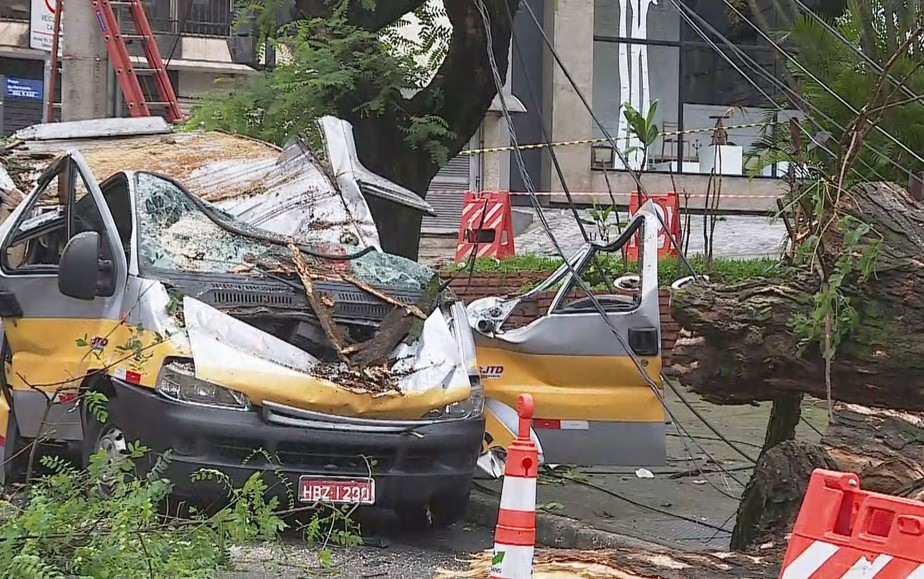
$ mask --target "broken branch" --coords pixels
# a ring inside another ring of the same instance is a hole
[[[344,352],[344,348],[341,337],[328,308],[324,306],[315,294],[311,275],[307,264],[304,260],[297,245],[290,242],[289,248],[293,256],[293,263],[305,289],[307,298],[318,319],[323,330],[341,360],[347,363],[351,362]]]

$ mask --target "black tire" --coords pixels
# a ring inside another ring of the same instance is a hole
[[[81,456],[83,468],[89,467],[91,457],[100,449],[104,449],[111,454],[111,459],[115,461],[115,454],[119,452],[124,453],[127,448],[127,443],[121,429],[113,419],[111,410],[106,423],[100,423],[88,408],[84,408],[84,437]],[[110,493],[111,487],[102,479],[97,486],[98,491],[105,496]]]
[[[466,513],[471,490],[467,489],[464,493],[449,493],[433,497],[429,503],[412,503],[399,506],[396,510],[402,529],[408,531],[423,531],[431,528],[440,529],[448,527],[464,518]]]

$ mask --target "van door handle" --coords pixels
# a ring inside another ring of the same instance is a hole
[[[659,329],[655,327],[647,328],[633,328],[628,330],[628,339],[629,345],[635,354],[642,356],[655,356],[659,354],[660,350],[660,344]]]

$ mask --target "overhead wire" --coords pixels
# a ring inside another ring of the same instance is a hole
[[[803,0],[793,0],[797,6],[812,17],[812,19],[821,24],[824,29],[832,34],[842,43],[858,55],[876,72],[880,74],[885,73],[885,69],[870,56],[851,42],[836,28],[805,4]],[[909,98],[908,103],[924,99],[924,95],[918,95],[911,90],[906,83],[898,80],[890,73],[886,73],[887,79],[896,84],[899,89]]]
[[[740,58],[750,70],[761,76],[776,88],[788,94],[791,102],[799,112],[806,114],[794,102],[804,102],[815,114],[820,116],[826,121],[842,131],[846,131],[845,127],[833,119],[812,102],[802,99],[800,95],[785,83],[766,70],[749,55],[744,52],[700,15],[690,8],[676,0],[668,0],[673,4],[687,24],[714,50],[771,103],[777,106],[778,111],[782,112],[786,110],[781,106],[732,60],[703,30],[701,25],[707,29]],[[899,164],[867,142],[863,145],[883,158],[888,159],[897,169],[908,172],[907,168]],[[838,155],[823,142],[816,139],[811,139],[818,147],[836,159]],[[857,160],[881,180],[889,180],[862,158]],[[808,120],[823,132],[826,128],[810,115],[805,115]],[[698,21],[699,25],[693,22],[694,18]]]
[[[832,88],[821,80],[813,73],[806,68],[794,57],[784,49],[729,0],[722,1],[744,22],[752,28],[781,55],[797,67],[814,82],[820,86],[853,114],[859,115],[860,111],[854,107]],[[874,123],[873,128],[911,156],[920,163],[924,164],[924,159],[914,151],[879,125]]]
[[[523,2],[522,5],[530,16],[547,47],[567,80],[570,84],[595,123],[611,146],[623,165],[631,176],[640,194],[646,201],[651,199],[641,181],[641,171],[634,169],[625,154],[619,147],[609,132],[593,111],[592,107],[559,56],[552,43],[528,2]],[[679,243],[665,222],[659,211],[655,213],[657,218],[672,247],[676,250],[679,258],[696,279],[700,277],[681,250]]]
[[[647,372],[644,365],[609,317],[606,311],[581,276],[577,274],[572,264],[563,251],[546,219],[543,209],[536,196],[534,187],[522,157],[512,120],[503,90],[503,82],[494,55],[493,37],[491,30],[490,17],[482,0],[475,0],[476,6],[481,16],[485,30],[488,58],[503,115],[507,123],[508,132],[514,149],[514,158],[538,218],[545,232],[556,251],[562,259],[573,281],[588,298],[605,324],[615,337],[632,362],[636,370],[659,401],[667,414],[675,424],[679,431],[684,432],[697,446],[702,453],[711,459],[714,464],[722,466],[684,427],[667,404],[659,387]],[[727,473],[730,478],[743,485],[733,474]],[[554,48],[545,36],[549,48],[554,52]],[[581,92],[581,99],[587,102]],[[511,29],[515,26],[511,19]],[[562,67],[561,59],[556,59]],[[538,23],[533,14],[534,22]]]

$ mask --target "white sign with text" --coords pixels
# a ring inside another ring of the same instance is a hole
[[[52,47],[52,42],[54,34],[54,20],[56,0],[31,0],[30,43],[31,48],[50,52]]]

